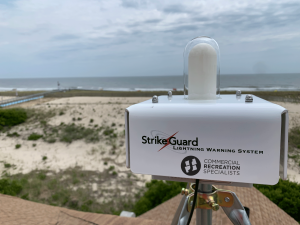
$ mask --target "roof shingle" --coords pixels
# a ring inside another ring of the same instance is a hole
[[[296,221],[285,212],[272,202],[265,196],[259,191],[255,188],[250,188],[229,186],[217,185],[217,188],[222,189],[230,190],[236,193],[242,204],[250,209],[250,221],[252,225],[264,225],[268,224],[275,225],[298,225],[300,224]],[[165,221],[171,224],[173,217],[182,198],[182,196],[178,195],[153,209],[140,216],[139,218],[150,219],[154,219],[160,221]],[[227,217],[221,208],[216,212],[212,212],[212,219],[213,225],[232,225],[231,221]],[[196,216],[194,212],[191,224],[195,224]]]

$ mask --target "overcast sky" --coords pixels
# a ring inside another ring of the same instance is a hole
[[[188,41],[194,37],[203,35],[212,37],[219,43],[221,55],[221,74],[283,73],[300,73],[300,0],[253,0],[249,1],[235,0],[185,1],[167,0],[163,1],[155,0],[48,0],[0,0],[0,78],[35,77],[130,76],[182,75],[183,67],[183,50]]]

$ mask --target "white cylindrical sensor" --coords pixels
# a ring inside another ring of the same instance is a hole
[[[187,45],[184,52],[184,95],[186,99],[193,100],[214,100],[219,96],[220,92],[220,84],[219,61],[219,48],[217,43],[215,40],[208,37],[197,37],[190,41]]]
[[[216,98],[216,93],[217,71],[217,56],[216,52],[212,46],[206,43],[201,43],[194,46],[191,50],[189,54],[188,61],[188,77],[189,75],[188,83],[189,93],[188,98],[191,100],[210,100]]]

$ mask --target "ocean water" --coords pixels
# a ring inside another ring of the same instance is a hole
[[[149,77],[93,77],[47,78],[33,78],[11,79],[0,79],[0,91],[9,91],[13,89],[16,89],[20,91],[31,90],[50,90],[57,89],[57,82],[59,82],[61,88],[67,88],[86,89],[97,90],[101,89],[105,90],[124,91],[135,91],[139,90],[143,91],[148,90],[171,90],[175,88],[178,90],[183,90],[183,76],[153,76]],[[257,74],[253,75],[221,75],[220,84],[221,90],[235,90],[239,89],[243,91],[270,91],[279,90],[289,91],[287,90],[296,91],[300,89],[300,74]]]

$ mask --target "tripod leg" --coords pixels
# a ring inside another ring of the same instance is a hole
[[[238,198],[234,192],[232,192],[233,199],[234,203],[233,203],[232,207],[222,207],[223,210],[228,217],[234,225],[251,225],[250,221],[244,208],[240,202]]]
[[[183,196],[177,209],[173,218],[171,225],[177,225],[182,211],[185,208],[183,207],[186,199],[186,196]],[[187,189],[188,189],[190,184],[188,182],[186,188]]]
[[[182,209],[183,211],[185,200],[186,202],[186,196],[183,196],[177,209],[172,221],[171,225],[177,225],[181,214]]]
[[[187,209],[188,199],[186,196],[185,199],[182,209],[180,216],[179,215],[178,225],[186,225],[188,221],[190,214]]]

